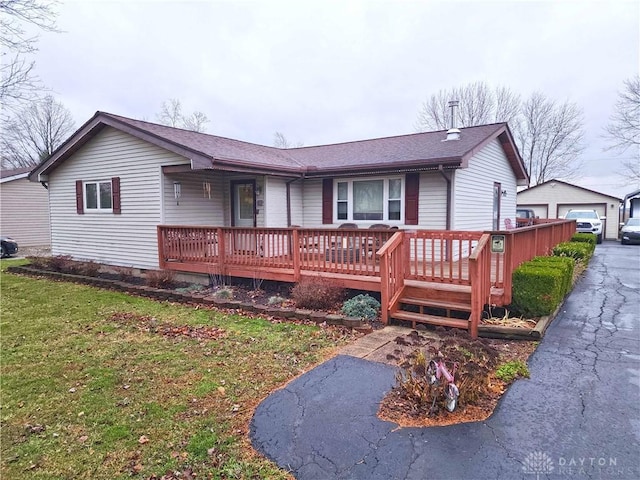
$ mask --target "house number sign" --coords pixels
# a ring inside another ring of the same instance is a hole
[[[492,235],[491,238],[491,252],[494,253],[504,253],[505,249],[505,235]]]

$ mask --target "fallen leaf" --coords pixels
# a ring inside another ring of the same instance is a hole
[[[74,387],[70,388],[69,391],[68,389],[69,393],[74,393],[76,392],[76,388]]]
[[[144,435],[143,435],[139,438],[138,442],[141,444],[145,444],[149,442],[149,439]]]
[[[84,436],[79,437],[78,441],[81,443],[83,443],[87,441],[89,437],[86,435],[82,435]]]
[[[222,395],[225,395],[226,391],[226,389],[224,387],[220,386],[217,388],[218,392]]]

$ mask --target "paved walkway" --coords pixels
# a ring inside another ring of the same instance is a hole
[[[487,421],[435,428],[400,428],[376,417],[379,402],[394,383],[395,368],[389,366],[342,354],[298,378],[266,399],[257,409],[251,427],[252,442],[258,450],[300,479],[484,479],[591,478],[639,479],[640,473],[640,248],[604,242],[599,246],[586,274],[579,282],[529,362],[532,379],[517,381],[505,394],[493,415]]]

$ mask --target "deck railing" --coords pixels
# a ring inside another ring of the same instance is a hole
[[[396,230],[368,229],[314,229],[292,228],[257,228],[190,226],[160,226],[158,228],[158,241],[160,268],[171,268],[177,265],[190,271],[215,271],[223,274],[226,266],[264,270],[291,269],[298,280],[300,270],[377,277],[381,273],[376,251],[383,246]],[[205,266],[198,269],[197,264]]]
[[[494,231],[485,233],[505,235],[505,254],[497,253],[492,254],[492,286],[503,291],[503,301],[506,305],[511,302],[512,286],[512,273],[519,265],[538,256],[550,255],[554,246],[562,242],[569,241],[576,230],[576,220],[552,219],[535,219],[534,225],[505,231]]]
[[[408,278],[424,281],[460,284],[469,284],[468,258],[482,236],[482,232],[449,231],[433,230],[406,231],[408,250],[407,254],[409,267],[407,272]]]
[[[343,279],[350,278],[363,280],[355,288],[369,287],[383,292],[386,300],[391,301],[400,294],[406,279],[474,286],[482,283],[484,289],[476,294],[484,301],[488,301],[491,287],[500,292],[503,305],[511,301],[511,274],[521,263],[539,255],[547,255],[556,244],[569,240],[575,231],[575,220],[536,220],[534,225],[505,231],[479,232],[412,230],[336,229],[212,227],[206,226],[158,226],[159,267],[172,270],[235,275],[298,282],[303,274],[335,274]],[[485,235],[497,234],[505,236],[505,253],[491,253]]]

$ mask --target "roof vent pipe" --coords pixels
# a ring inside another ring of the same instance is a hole
[[[459,104],[459,100],[453,100],[448,102],[448,104],[451,110],[451,126],[447,133],[446,141],[455,140],[460,140],[460,130],[456,127],[455,123],[456,115],[456,110]]]

